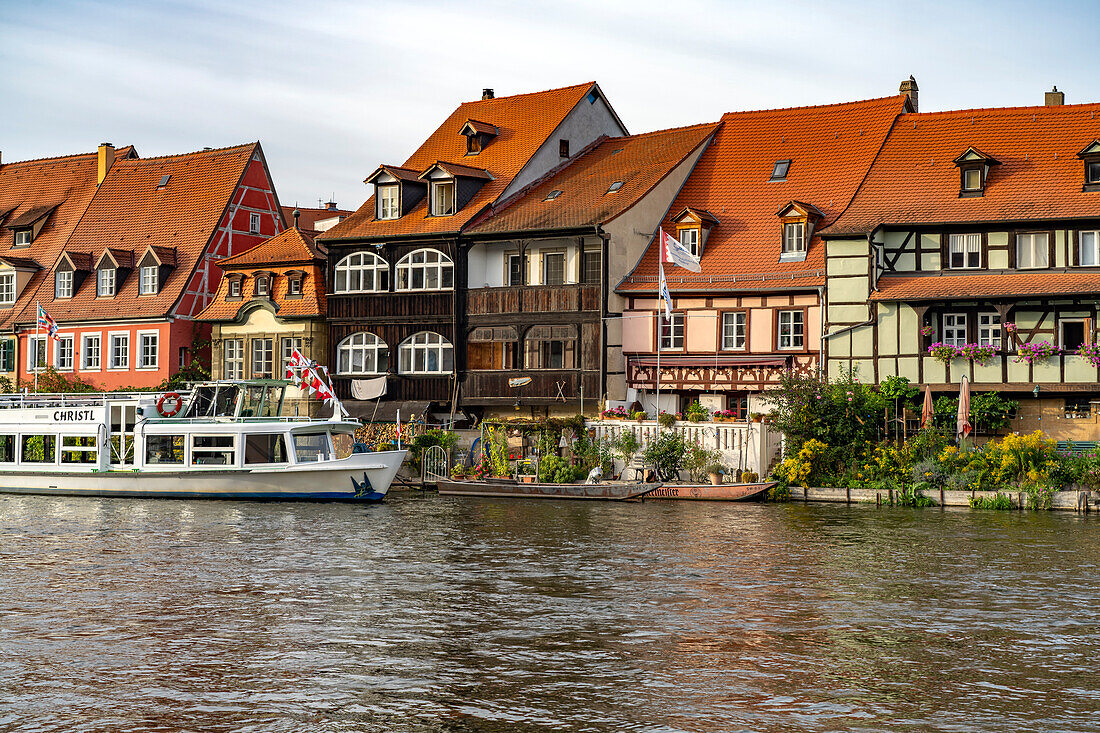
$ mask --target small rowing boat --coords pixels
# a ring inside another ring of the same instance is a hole
[[[663,485],[647,495],[646,499],[681,500],[722,501],[759,501],[763,500],[768,489],[774,486],[776,482],[761,482],[759,483],[722,484],[716,486],[707,484],[685,485]]]
[[[583,484],[548,484],[507,481],[458,481],[442,479],[437,482],[438,494],[445,495],[587,500],[625,501],[634,499],[647,498],[661,484],[615,483]]]

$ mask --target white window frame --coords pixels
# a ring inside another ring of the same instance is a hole
[[[800,350],[805,348],[805,312],[800,309],[780,310],[778,316],[777,348],[783,350]]]
[[[31,229],[20,229],[14,231],[13,247],[29,246],[33,240],[33,233]]]
[[[269,297],[272,289],[271,276],[269,275],[259,275],[254,278],[254,295],[257,297]]]
[[[49,368],[49,337],[46,335],[33,335],[28,337],[27,342],[27,373]],[[41,350],[41,361],[36,365],[40,348]],[[41,348],[38,344],[42,344]]]
[[[686,314],[682,312],[672,312],[670,319],[666,317],[664,310],[660,310],[657,317],[658,321],[658,335],[659,347],[661,351],[681,351],[685,348],[686,328]]]
[[[722,313],[720,325],[721,351],[744,351],[747,346],[747,311],[728,311]],[[727,317],[731,322],[732,330],[727,333]]]
[[[60,270],[55,273],[55,298],[62,299],[72,298],[73,292],[74,273],[70,270]]]
[[[147,371],[159,369],[159,331],[140,331],[136,333],[137,339],[137,362],[136,369],[140,371]],[[153,342],[153,364],[146,364],[145,359],[145,339],[152,336]]]
[[[142,266],[140,270],[140,295],[154,295],[158,293],[159,289],[159,268],[155,265],[150,266]]]
[[[249,363],[249,372],[250,378],[262,378],[262,374],[269,374],[268,378],[275,378],[276,375],[274,371],[275,367],[274,357],[275,353],[275,342],[274,338],[266,336],[257,336],[248,339]],[[257,369],[256,363],[257,343],[267,342],[268,346],[266,349],[266,359],[262,362],[271,368],[266,371]]]
[[[679,238],[681,245],[690,251],[693,256],[699,257],[699,247],[701,236],[701,229],[698,227],[679,229]]]
[[[351,334],[338,344],[337,365],[337,373],[349,375],[378,375],[387,373],[389,368],[389,349],[387,344],[375,334],[363,331]],[[380,356],[385,353],[386,370],[382,370],[378,368],[381,361]],[[363,369],[354,369],[357,354]],[[370,363],[374,365],[373,369],[367,368]]]
[[[978,344],[981,346],[994,346],[1000,349],[1002,341],[1002,337],[1001,317],[999,313],[980,313],[978,316]]]
[[[391,220],[400,218],[399,207],[399,184],[381,184],[376,187],[377,193],[377,210],[376,215],[379,220]]]
[[[974,167],[969,167],[962,170],[962,190],[966,192],[974,192],[983,190],[984,186],[984,172],[982,168]],[[969,177],[972,173],[976,174],[976,182],[974,186],[970,185]]]
[[[260,234],[261,220],[261,215],[256,212],[250,212],[249,217],[249,234]]]
[[[128,332],[109,332],[107,341],[108,343],[108,360],[107,371],[130,371],[131,334]],[[116,361],[116,352],[115,343],[117,338],[123,338],[126,340],[125,357],[125,364],[119,365]]]
[[[117,278],[115,268],[101,268],[96,275],[96,297],[114,297],[116,290],[116,286]]]
[[[389,275],[390,265],[385,259],[375,253],[363,251],[350,254],[341,259],[337,264],[334,271],[334,293],[385,292],[389,291]]]
[[[102,362],[103,336],[102,332],[86,332],[80,334],[81,354],[81,371],[100,371],[102,368]],[[95,347],[94,352],[89,352],[88,347],[89,343],[93,338],[95,341]],[[94,366],[88,357],[94,355]]]
[[[288,281],[287,292],[287,296],[298,296],[302,295],[302,282],[303,278],[300,276],[288,276],[287,281]]]
[[[568,267],[568,262],[567,253],[562,251],[543,251],[541,259],[541,284],[545,286],[553,286],[569,284],[567,275]],[[551,283],[548,276],[550,259],[558,257],[561,257],[561,283]]]
[[[223,378],[229,380],[244,380],[245,359],[243,338],[235,338],[223,340]]]
[[[440,334],[430,331],[420,331],[410,336],[399,345],[399,370],[401,374],[418,375],[434,375],[451,374],[454,370],[454,352],[452,343]],[[424,353],[424,367],[420,369],[416,368],[417,355]],[[428,369],[428,362],[434,353],[438,369],[432,370]],[[445,367],[450,361],[450,369]]]
[[[945,313],[942,317],[942,343],[951,346],[964,346],[967,342],[967,315],[963,313]]]
[[[60,372],[64,371],[66,372],[74,370],[75,362],[75,355],[74,351],[75,345],[75,339],[73,334],[62,334],[56,341],[54,347],[54,361],[55,369]],[[62,360],[62,345],[68,343],[68,362],[66,366]]]
[[[442,251],[431,248],[422,248],[407,254],[398,261],[396,268],[395,291],[403,292],[452,290],[454,286],[453,261]],[[418,270],[420,274],[421,286],[417,288],[414,284]],[[437,287],[429,287],[429,282],[434,277]],[[451,280],[449,285],[443,284],[446,279]],[[405,285],[401,285],[404,277]]]
[[[1049,234],[1045,232],[1029,232],[1016,234],[1016,269],[1046,269],[1050,267],[1049,256]]]
[[[288,366],[292,358],[292,353],[295,348],[304,355],[304,341],[303,337],[289,336],[280,337],[281,368],[282,370],[281,374],[273,375],[276,378],[283,378],[286,374]]]
[[[966,233],[964,234],[950,234],[948,244],[948,269],[979,269],[983,267],[981,252],[981,233]],[[955,266],[954,259],[956,254],[960,255],[961,264]],[[971,255],[974,255],[975,264],[971,264]]]
[[[783,227],[783,231],[782,254],[790,254],[803,253],[807,252],[807,245],[805,235],[806,223],[801,221],[795,222],[784,222]]]
[[[433,180],[431,184],[431,206],[432,216],[447,216],[454,215],[457,211],[457,187],[455,179]],[[442,192],[450,190],[450,197],[449,201],[443,197]]]
[[[13,305],[16,301],[16,277],[15,272],[0,273],[0,305]]]
[[[1078,232],[1078,266],[1089,267],[1095,267],[1100,266],[1100,230],[1082,230]],[[1090,251],[1091,257],[1091,262],[1085,263],[1085,251]],[[1091,247],[1086,250],[1086,237],[1091,240]]]
[[[239,278],[229,278],[228,295],[230,297],[241,297],[241,290],[242,280]]]
[[[526,267],[527,255],[522,255],[518,253],[506,253],[504,257],[505,261],[505,265],[504,282],[506,286],[515,287],[527,284],[527,272],[528,268]],[[512,282],[512,259],[519,260],[519,281]]]

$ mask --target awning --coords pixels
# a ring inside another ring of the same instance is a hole
[[[395,422],[399,410],[402,423],[412,420],[419,420],[427,413],[432,403],[428,401],[396,401],[392,400],[370,401],[344,400],[342,403],[352,417],[358,418],[366,422]]]
[[[710,355],[662,355],[660,359],[660,365],[662,369],[666,367],[697,367],[701,368],[716,367],[763,366],[782,366],[788,363],[789,356],[779,355],[724,355],[720,354],[716,356]],[[657,366],[658,360],[657,355],[629,356],[629,363],[639,366]]]

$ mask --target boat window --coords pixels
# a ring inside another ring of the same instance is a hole
[[[57,435],[22,435],[21,459],[22,463],[54,463],[55,459]]]
[[[15,436],[10,434],[0,435],[0,462],[15,462]]]
[[[327,434],[315,434],[313,435],[294,435],[294,443],[297,462],[302,463],[329,460],[329,446]]]
[[[146,437],[146,456],[145,461],[147,465],[158,464],[184,464],[184,435],[152,435]]]
[[[338,459],[346,458],[352,454],[355,442],[354,435],[350,433],[333,433],[332,437],[333,441],[334,457]]]
[[[96,436],[63,436],[60,459],[62,464],[98,464],[98,441]]]
[[[202,386],[195,389],[194,396],[184,416],[190,418],[210,416],[215,390],[213,387]]]
[[[192,465],[232,465],[235,461],[235,435],[215,435],[201,436],[192,436],[192,454],[191,461]]]
[[[236,413],[236,405],[240,387],[233,385],[224,385],[219,387],[216,391],[214,417],[233,417]]]
[[[287,463],[287,458],[284,436],[280,434],[249,434],[245,436],[244,464],[260,464]]]
[[[278,416],[281,388],[277,388],[258,385],[250,385],[246,389],[240,417],[274,417]]]

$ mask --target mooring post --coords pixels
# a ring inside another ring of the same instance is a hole
[[[876,492],[876,506],[881,506],[881,501],[882,499],[881,492]]]

